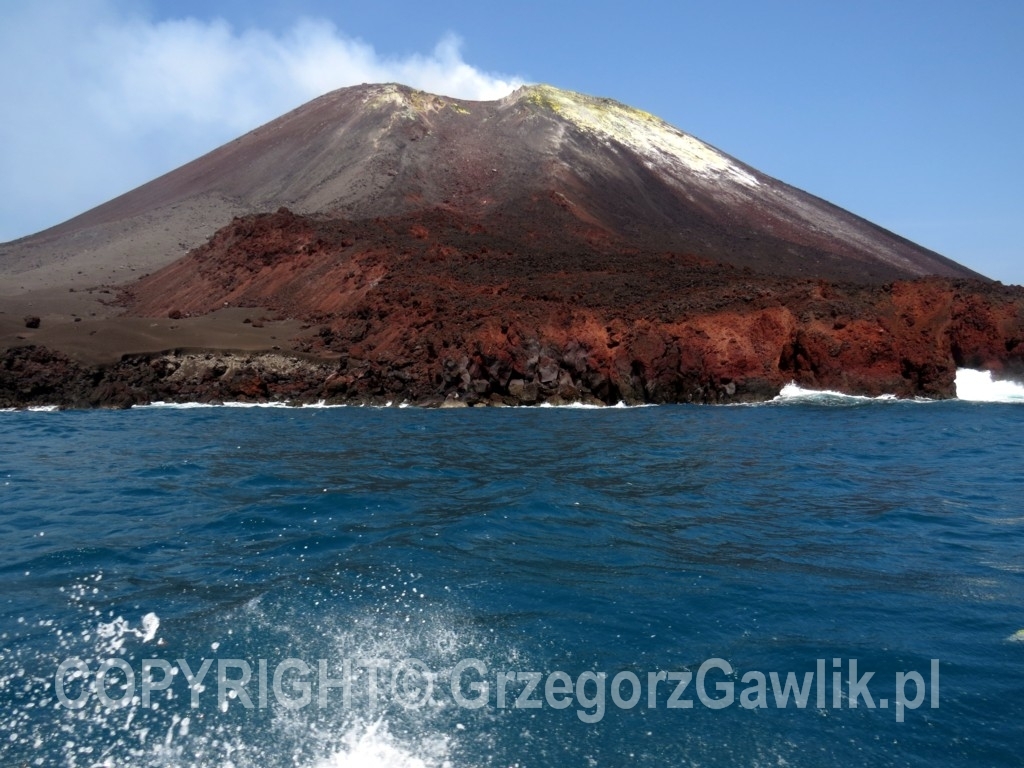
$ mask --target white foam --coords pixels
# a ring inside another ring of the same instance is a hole
[[[551,408],[574,409],[601,409],[609,407],[609,406],[578,402],[565,403],[560,405],[556,405],[545,402],[539,405],[540,408]]]
[[[141,622],[142,626],[137,632],[143,643],[151,642],[154,639],[159,628],[160,622],[159,618],[155,613],[151,612],[144,615]]]
[[[832,400],[852,402],[894,401],[900,399],[892,394],[885,394],[875,397],[851,395],[831,390],[813,390],[802,388],[793,381],[782,388],[779,394],[770,402],[782,402],[805,401],[818,402]],[[929,401],[922,398],[917,398],[916,401]]]
[[[961,400],[975,402],[1024,403],[1024,384],[1006,380],[993,380],[991,372],[968,369],[957,369],[955,384],[957,398]]]
[[[210,408],[218,407],[214,404],[193,402],[179,403],[160,401],[155,401],[147,404],[133,406],[133,410],[140,409],[162,408],[171,409],[187,409]]]
[[[442,736],[421,739],[413,746],[401,743],[390,734],[386,725],[380,720],[370,725],[353,727],[343,736],[341,747],[328,757],[315,763],[315,768],[446,768],[450,767],[448,739]]]
[[[205,768],[256,768],[270,762],[312,768],[473,768],[459,755],[460,733],[450,725],[450,713],[443,701],[420,709],[405,710],[400,701],[390,699],[384,687],[385,702],[371,705],[363,689],[326,714],[316,708],[284,709],[271,699],[273,723],[269,732],[218,720],[224,708],[195,716],[179,696],[162,696],[151,707],[135,695],[122,708],[87,708],[73,714],[53,707],[52,672],[60,659],[78,658],[95,671],[102,660],[118,656],[135,666],[140,657],[150,655],[139,647],[141,643],[162,642],[161,622],[156,613],[145,613],[137,624],[104,608],[107,602],[102,571],[60,588],[85,621],[76,629],[55,628],[59,650],[52,663],[44,663],[51,677],[33,679],[33,699],[0,720],[0,744],[27,748],[39,737],[35,722],[53,712],[47,728],[63,737],[53,748],[63,755],[60,765],[123,768],[140,765],[201,766]],[[390,598],[358,611],[329,611],[306,622],[281,624],[276,609],[266,615],[259,597],[223,617],[229,624],[236,621],[254,629],[289,633],[292,647],[303,647],[311,628],[334,639],[329,649],[336,658],[398,660],[419,658],[445,680],[457,661],[472,653],[496,664],[511,664],[515,650],[461,621],[445,599],[439,602],[428,597],[420,575],[395,568],[369,580],[368,590],[385,592]],[[6,664],[0,675],[0,688],[24,684],[26,675],[20,664]],[[218,706],[207,690],[202,702],[205,708]],[[71,671],[68,680],[84,682],[80,673]],[[53,627],[53,621],[40,621],[39,627]],[[216,652],[223,647],[215,641],[209,645]]]
[[[323,409],[348,407],[344,404],[329,404],[321,400],[314,403],[295,405],[282,401],[276,401],[255,403],[231,401],[222,403],[212,403],[190,402],[179,403],[164,401],[155,401],[147,404],[134,406],[133,409],[188,409],[211,408],[271,408],[275,409],[296,408]]]
[[[95,631],[99,642],[98,649],[110,655],[121,652],[128,637],[135,637],[146,643],[154,639],[159,628],[160,620],[155,613],[150,612],[143,616],[141,622],[141,628],[133,628],[127,620],[120,616],[109,622],[102,622],[98,624]]]
[[[187,402],[183,403],[156,401],[142,405],[133,406],[133,410],[140,409],[182,409],[239,408],[305,409],[333,409],[351,407],[346,404],[328,404],[322,400],[315,403],[292,405],[281,401],[257,403],[234,402],[214,403]],[[538,407],[545,408],[596,410],[657,407],[657,404],[649,403],[628,405],[622,400],[617,403],[610,405],[576,402],[572,402],[556,405],[544,402],[536,406],[531,405],[515,406],[512,409],[528,411]],[[389,401],[380,405],[358,404],[358,407],[368,407],[374,409],[410,408],[423,409],[407,402],[396,403]]]

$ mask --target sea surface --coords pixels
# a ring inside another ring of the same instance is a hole
[[[852,398],[787,389],[782,399],[762,406],[502,409],[149,407],[118,412],[0,412],[0,766],[155,766],[323,768],[385,766],[1021,766],[1024,753],[1024,410],[1020,402],[914,402]],[[969,374],[974,399],[1021,399]]]

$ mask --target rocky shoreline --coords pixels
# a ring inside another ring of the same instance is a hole
[[[297,358],[274,353],[251,354],[223,352],[129,355],[116,364],[104,366],[83,365],[60,353],[37,345],[7,349],[0,358],[0,410],[55,406],[61,409],[126,408],[158,402],[220,404],[226,402],[262,404],[276,402],[292,405],[328,404],[379,405],[404,403],[424,407],[511,406],[581,403],[592,405],[614,405],[625,399],[630,405],[646,402],[635,397],[611,397],[600,374],[583,375],[578,382],[550,357],[539,358],[533,374],[526,379],[510,377],[503,387],[493,381],[472,378],[469,359],[445,361],[441,386],[426,386],[405,380],[400,370],[387,370],[372,364]],[[726,385],[697,392],[690,402],[724,402],[768,400],[779,392],[767,388],[756,390]],[[605,400],[598,396],[584,381],[597,385]]]
[[[982,368],[1004,378],[1024,379],[1024,288],[934,278],[853,289],[813,282],[803,302],[772,303],[732,308],[660,322],[644,318],[537,324],[529,332],[522,316],[491,330],[487,324],[410,329],[390,307],[375,321],[358,320],[358,338],[345,337],[341,318],[312,331],[299,344],[307,353],[174,350],[161,353],[127,354],[114,364],[89,364],[40,345],[14,346],[0,353],[0,407],[125,408],[154,402],[332,404],[406,404],[430,407],[675,403],[721,404],[771,401],[790,381],[809,389],[828,389],[853,395],[952,398],[957,367]]]
[[[207,243],[171,265],[120,289],[120,314],[58,348],[22,337],[0,354],[0,407],[122,408],[152,402],[406,403],[427,406],[763,402],[774,398],[786,384],[867,396],[952,398],[957,367],[990,370],[998,377],[1024,380],[1024,288],[968,278],[930,277],[879,284],[829,281],[769,274],[669,252],[580,245],[569,230],[558,229],[524,247],[448,213],[366,222],[305,217],[284,210],[233,221]],[[81,355],[84,338],[107,348],[107,359],[89,361]],[[243,330],[265,334],[263,346],[233,347]],[[145,336],[151,346],[144,354],[128,345]],[[209,328],[186,332],[178,326],[207,320]]]

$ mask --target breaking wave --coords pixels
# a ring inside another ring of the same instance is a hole
[[[1008,380],[993,380],[991,371],[981,371],[969,369],[958,369],[955,382],[957,398],[961,400],[975,402],[1016,403],[1024,403],[1024,384]]]
[[[956,371],[955,385],[956,397],[960,401],[994,403],[1024,403],[1024,384],[1009,380],[994,380],[990,371],[985,371],[961,368]],[[877,397],[857,396],[829,390],[811,390],[803,388],[793,382],[783,387],[780,393],[771,403],[806,403],[836,405],[848,405],[872,402],[908,402],[927,403],[936,401],[926,398],[901,399],[891,394],[885,394]]]
[[[895,395],[887,394],[875,397],[852,395],[830,390],[811,390],[800,387],[794,381],[782,388],[779,394],[769,403],[807,403],[831,405],[839,405],[858,404],[872,402],[889,402],[900,400]],[[910,402],[931,402],[930,400],[919,398]]]
[[[1024,403],[1024,383],[1008,380],[994,380],[991,372],[963,368],[957,369],[955,381],[956,398],[961,401],[992,403]],[[927,403],[937,401],[922,397],[902,399],[893,394],[885,394],[875,397],[852,395],[832,390],[810,390],[791,382],[783,387],[776,397],[764,403],[735,403],[726,405],[750,406],[806,403],[818,405],[854,405],[874,402]],[[408,403],[389,401],[381,405],[328,404],[324,401],[313,403],[297,404],[281,401],[253,403],[247,402],[230,402],[216,403],[155,401],[144,405],[136,405],[132,409],[176,409],[181,410],[226,408],[249,409],[330,409],[354,407],[375,409],[396,407],[401,408],[415,407]],[[654,407],[655,404],[628,405],[621,401],[613,405],[601,405],[586,403],[569,403],[558,405],[542,403],[537,406],[520,406],[521,410],[531,410],[535,407],[547,409],[586,410],[601,410]],[[33,406],[25,410],[33,412],[59,412],[58,406]],[[1,412],[15,411],[19,409],[0,409]]]

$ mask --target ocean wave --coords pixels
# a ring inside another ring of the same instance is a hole
[[[956,371],[955,385],[956,397],[960,401],[995,403],[1024,403],[1024,384],[1007,380],[993,380],[992,373],[988,371],[961,368]],[[811,390],[800,387],[794,381],[783,388],[778,396],[772,400],[770,404],[803,402],[819,404],[847,405],[872,402],[908,402],[923,403],[940,402],[932,399],[920,397],[904,399],[890,393],[875,397],[851,395],[831,390]]]
[[[211,408],[270,408],[277,409],[300,408],[322,409],[333,408],[342,408],[349,407],[345,404],[328,404],[322,400],[315,403],[307,403],[296,405],[283,401],[257,402],[244,402],[232,401],[220,403],[185,402],[181,403],[162,401],[156,401],[146,404],[133,406],[133,409],[188,409]]]
[[[1007,380],[993,380],[991,371],[983,371],[968,369],[958,369],[955,382],[957,398],[964,401],[998,403],[1024,403],[1024,384]]]
[[[961,368],[956,371],[955,385],[956,399],[967,402],[990,403],[1024,403],[1024,384],[1009,380],[994,380],[990,371]],[[791,382],[784,386],[776,397],[764,402],[723,404],[729,406],[753,406],[806,403],[820,405],[852,405],[876,402],[927,403],[938,401],[925,397],[901,398],[892,393],[874,397],[847,394],[834,390],[810,390]],[[133,406],[133,409],[209,409],[213,408],[330,409],[353,407],[382,408],[407,408],[416,406],[407,402],[396,403],[389,401],[381,405],[357,404],[329,404],[321,400],[314,403],[296,404],[284,401],[256,402],[231,401],[219,403],[155,401],[147,404]],[[537,406],[514,406],[513,409],[531,410],[535,407],[576,410],[599,410],[654,407],[653,403],[629,405],[622,401],[612,405],[573,402],[557,405],[542,402]],[[54,404],[23,409],[32,412],[59,412],[60,408]],[[0,412],[17,412],[22,409],[4,408]]]
[[[230,402],[216,403],[186,402],[182,403],[159,401],[133,406],[132,410],[141,409],[178,409],[255,408],[288,409],[292,408],[307,409],[330,409],[354,407],[359,408],[384,409],[396,408],[403,409],[421,407],[407,402],[396,403],[389,401],[380,405],[360,404],[328,404],[322,400],[315,403],[307,403],[295,405],[280,401],[254,403],[250,402]],[[535,405],[509,406],[513,410],[532,410],[536,408],[582,410],[599,410],[655,407],[659,404],[649,403],[629,405],[623,401],[610,405],[576,402],[571,402],[557,405],[545,402]],[[46,407],[32,410],[56,410],[56,408]],[[14,411],[18,409],[8,409]]]
[[[541,403],[535,407],[544,408],[568,409],[577,410],[598,410],[619,409],[642,408],[656,407],[660,404],[654,403],[645,403],[630,405],[622,401],[610,405],[576,402],[570,402],[557,405],[545,402]],[[529,410],[536,406],[519,406],[517,407]]]
[[[847,394],[832,390],[813,390],[802,388],[793,381],[783,387],[779,394],[766,404],[784,404],[808,403],[830,405],[847,405],[878,402],[934,402],[926,398],[915,398],[907,400],[902,400],[893,394],[885,394],[875,397]]]

